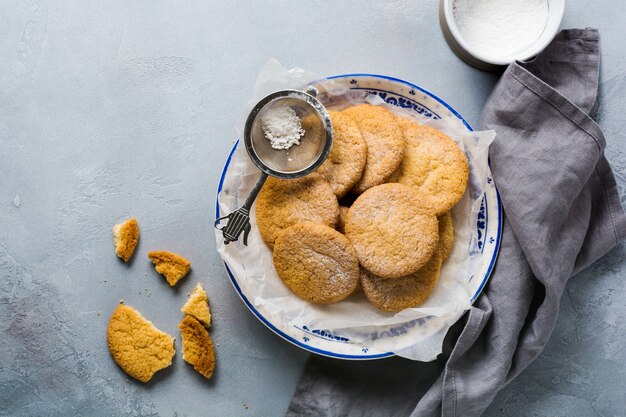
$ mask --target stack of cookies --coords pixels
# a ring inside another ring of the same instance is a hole
[[[334,132],[334,143],[328,158],[317,171],[303,178],[292,180],[268,179],[259,195],[256,210],[257,225],[264,241],[273,251],[274,266],[281,279],[296,295],[312,303],[327,304],[339,302],[361,288],[368,301],[381,311],[395,312],[422,304],[430,295],[438,279],[441,267],[453,248],[453,226],[450,211],[460,200],[467,186],[469,171],[466,156],[453,140],[438,130],[394,115],[384,107],[365,104],[350,107],[340,111],[330,111]]]

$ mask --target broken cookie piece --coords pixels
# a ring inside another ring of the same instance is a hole
[[[107,332],[107,341],[110,352],[115,362],[129,375],[142,382],[148,382],[156,372],[171,365],[175,350],[173,337],[168,334],[157,329],[150,321],[146,319],[136,310],[120,303],[113,313],[109,321]]]
[[[183,257],[177,254],[165,251],[153,251],[148,253],[148,257],[155,265],[156,271],[164,276],[169,284],[172,287],[189,272],[191,265],[189,261]]]
[[[127,262],[133,254],[139,238],[139,230],[137,220],[133,217],[122,223],[118,224],[113,227],[114,240],[116,255]]]
[[[208,379],[212,377],[215,367],[216,360],[214,346],[211,338],[207,330],[200,321],[189,315],[186,315],[178,326],[181,332],[182,337],[183,359],[194,367],[194,369]]]
[[[198,283],[191,294],[188,300],[181,309],[182,312],[195,318],[205,326],[210,328],[211,322],[211,315],[207,295],[200,282]]]

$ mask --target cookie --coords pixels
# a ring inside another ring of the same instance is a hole
[[[275,240],[282,230],[299,222],[310,222],[323,224],[335,228],[339,214],[339,208],[337,199],[330,185],[317,173],[313,173],[302,178],[286,180],[270,177],[261,190],[257,199],[256,214],[256,221],[262,238],[269,247],[273,248]]]
[[[216,357],[213,342],[207,330],[200,321],[190,315],[186,315],[178,326],[181,332],[182,339],[183,359],[194,367],[194,369],[204,376],[205,378],[210,379],[214,373],[216,362]]]
[[[339,209],[339,216],[337,225],[336,230],[343,234],[345,234],[345,222],[346,218],[349,208],[344,206],[340,206]]]
[[[359,265],[356,253],[350,242],[345,236],[328,226],[312,223],[299,223],[286,229],[278,236],[273,253],[273,260],[276,271],[287,287],[300,297],[312,303],[323,304],[335,303],[348,297],[354,290],[359,279]]]
[[[175,353],[174,340],[170,335],[159,330],[149,321],[133,308],[119,303],[109,321],[107,331],[107,341],[110,352],[115,362],[129,375],[142,382],[148,382],[156,372],[171,365],[173,357]]]
[[[366,104],[346,108],[342,113],[351,117],[355,120],[367,145],[367,155],[366,164],[360,179],[351,190],[359,194],[372,187],[384,183],[399,166],[404,154],[404,140],[401,128],[397,125],[395,117],[388,110],[381,106],[375,106]]]
[[[333,129],[333,144],[330,152],[327,158],[317,171],[331,186],[336,196],[340,198],[346,194],[357,182],[361,177],[366,163],[367,155],[367,146],[355,121],[352,117],[335,111],[329,111],[331,118]]]
[[[188,300],[181,309],[181,311],[188,315],[192,316],[202,323],[205,327],[211,327],[211,315],[207,295],[200,282],[198,283],[190,295]]]
[[[389,279],[378,277],[368,271],[363,269],[361,275],[361,283],[364,294],[370,303],[379,310],[387,312],[397,312],[407,308],[416,307],[420,305],[431,295],[439,276],[442,261],[440,251],[436,250],[432,257],[421,269],[414,273],[399,278]]]
[[[439,237],[438,222],[435,214],[420,205],[420,195],[411,187],[396,183],[390,183],[371,188],[361,195],[349,209],[345,225],[345,233],[355,248],[361,265],[375,275],[385,278],[401,277],[417,271],[427,263],[437,247]]]
[[[148,258],[155,264],[155,268],[157,272],[165,276],[166,279],[170,286],[173,286],[189,272],[191,265],[189,261],[180,255],[171,252],[163,251],[153,251],[148,253]]]
[[[139,239],[139,230],[137,220],[133,217],[122,223],[118,224],[113,227],[114,241],[116,255],[127,262],[133,254]]]
[[[441,251],[442,258],[442,262],[446,260],[449,256],[452,250],[454,242],[454,232],[451,212],[448,212],[438,217],[439,225],[439,243]]]
[[[431,209],[438,215],[442,215],[454,207],[464,193],[468,183],[469,169],[467,159],[464,153],[452,139],[437,129],[427,126],[423,126],[409,120],[401,118],[397,118],[398,123],[402,128],[406,145],[404,157],[397,171],[391,176],[390,181],[397,182],[416,188],[421,195],[422,204]]]

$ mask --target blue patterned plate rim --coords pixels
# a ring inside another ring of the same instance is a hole
[[[431,97],[437,101],[445,107],[464,124],[469,131],[473,131],[473,128],[469,124],[456,110],[443,100],[436,95],[416,85],[401,79],[389,76],[377,74],[361,73],[351,73],[347,74],[344,74],[326,77],[326,79],[330,80],[334,79],[354,77],[367,77],[378,78],[396,82],[404,84],[414,89],[418,90],[427,95]]]
[[[380,359],[395,356],[395,352],[387,352],[369,355],[350,355],[338,353],[316,348],[302,343],[296,339],[280,330],[265,318],[249,301],[239,286],[227,263],[223,262],[231,283],[239,296],[248,308],[263,324],[280,337],[310,352],[333,358],[356,360],[365,360]],[[464,124],[469,131],[474,131],[467,121],[451,106],[434,94],[416,85],[401,79],[384,75],[365,73],[350,73],[326,77],[325,79],[329,80],[352,77],[367,77],[378,78],[404,84],[429,96],[437,101],[447,109]],[[471,300],[472,304],[482,291],[492,272],[499,252],[502,232],[502,202],[497,187],[495,187],[498,206],[498,227],[494,253],[487,270],[480,285]],[[216,218],[220,218],[219,201],[219,194],[222,190],[224,180],[233,155],[239,143],[239,138],[233,146],[228,156],[221,174],[216,195]]]

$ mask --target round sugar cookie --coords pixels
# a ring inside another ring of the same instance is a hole
[[[432,257],[421,269],[414,273],[399,278],[391,279],[380,278],[366,270],[362,269],[361,274],[361,283],[364,294],[370,303],[379,310],[387,312],[397,312],[407,308],[416,307],[423,303],[431,295],[439,276],[442,261],[440,251],[436,250]]]
[[[337,199],[330,186],[318,173],[313,173],[301,178],[286,180],[270,177],[261,190],[257,199],[256,214],[256,221],[262,238],[269,247],[273,248],[275,240],[282,230],[297,223],[306,221],[323,224],[330,227],[335,227],[339,216],[339,208]]]
[[[452,250],[454,242],[454,232],[451,212],[448,212],[438,217],[439,225],[439,243],[441,251],[442,262],[446,260],[449,256]]]
[[[346,194],[357,182],[361,177],[366,163],[367,155],[367,146],[359,129],[355,120],[351,117],[336,111],[329,111],[333,128],[333,145],[327,158],[317,171],[331,186],[339,199]]]
[[[390,181],[397,182],[414,187],[420,192],[423,205],[433,210],[437,215],[441,215],[453,208],[460,199],[465,191],[468,182],[469,170],[467,159],[464,153],[452,139],[437,129],[427,126],[423,126],[409,120],[397,117],[397,122],[402,129],[406,146],[404,156],[396,172],[391,176]]]
[[[365,104],[345,108],[341,113],[352,117],[356,122],[367,145],[367,157],[362,176],[352,189],[355,193],[359,194],[372,187],[384,183],[399,166],[404,154],[404,140],[402,130],[397,124],[392,113],[383,107]]]
[[[307,301],[319,304],[326,304],[335,303],[346,298],[354,291],[359,279],[359,265],[356,253],[350,242],[344,235],[329,227],[320,224],[310,223],[298,223],[284,230],[278,237],[275,243],[273,254],[273,260],[277,273],[286,285],[297,295]]]
[[[395,278],[414,273],[427,263],[437,247],[439,236],[437,217],[433,213],[421,206],[418,193],[411,187],[396,183],[390,183],[371,188],[361,195],[350,208],[346,218],[345,233],[355,248],[361,265],[375,275],[385,278]]]

